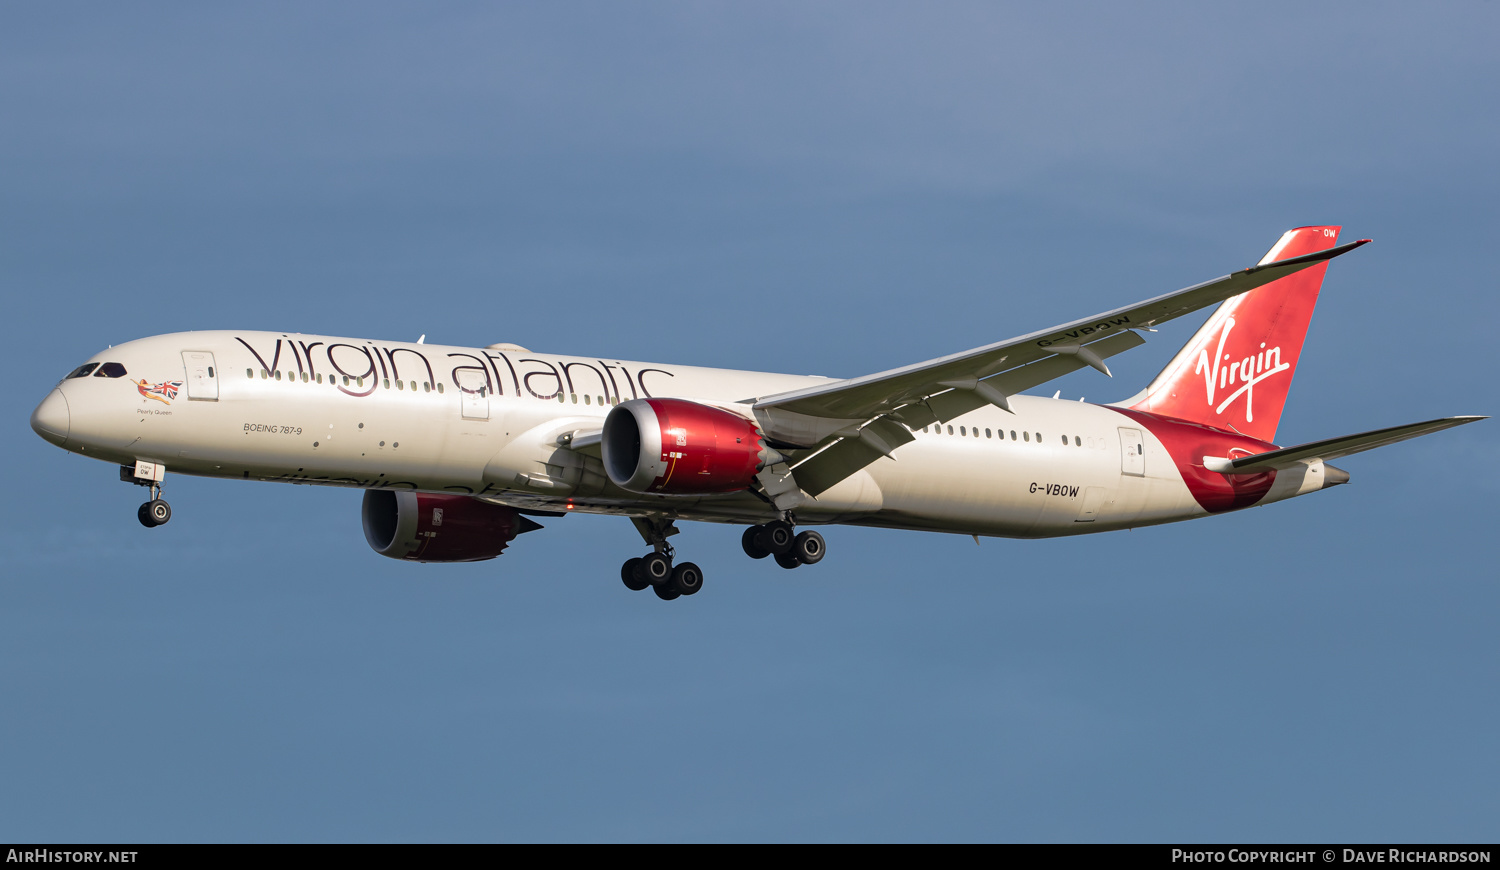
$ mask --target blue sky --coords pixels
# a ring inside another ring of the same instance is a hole
[[[11,329],[0,353],[18,399],[0,427],[9,462],[0,618],[0,840],[1026,840],[1495,841],[1500,816],[1494,527],[1500,430],[1490,421],[1346,460],[1352,485],[1273,507],[1174,526],[1039,543],[833,527],[824,563],[791,573],[741,555],[736,527],[688,526],[675,542],[706,571],[704,594],[669,605],[622,589],[617,565],[645,549],[624,521],[570,515],[479,566],[404,565],[372,554],[362,539],[355,491],[168,478],[173,523],[148,533],[133,516],[141,491],[34,436],[26,418],[56,378],[107,344],[180,329],[274,329],[570,352],[849,377],[978,345],[1192,284],[1251,264],[1290,226],[1336,222],[1370,245],[1332,265],[1279,436],[1286,444],[1445,415],[1493,413],[1500,79],[1495,2],[1316,6],[891,4],[197,5],[0,6],[0,283]],[[1170,325],[1141,349],[1046,388],[1106,402],[1133,394],[1191,333],[1197,322]]]

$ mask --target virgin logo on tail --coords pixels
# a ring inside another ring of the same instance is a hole
[[[1194,374],[1204,374],[1207,403],[1212,406],[1217,392],[1239,386],[1221,400],[1214,413],[1222,415],[1226,408],[1242,395],[1245,397],[1245,422],[1253,422],[1253,389],[1256,384],[1272,376],[1290,369],[1292,365],[1281,361],[1281,349],[1279,345],[1268,350],[1263,342],[1256,354],[1232,362],[1224,351],[1229,335],[1236,323],[1232,315],[1226,318],[1220,335],[1216,352],[1211,363],[1206,350],[1201,348]]]

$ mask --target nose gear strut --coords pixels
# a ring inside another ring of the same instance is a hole
[[[169,504],[161,498],[162,481],[165,471],[164,467],[151,463],[139,463],[135,466],[120,466],[120,480],[149,488],[150,500],[138,507],[137,516],[141,524],[149,529],[166,524],[171,519],[171,509]]]

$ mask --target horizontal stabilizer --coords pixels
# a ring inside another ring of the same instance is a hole
[[[1383,429],[1295,446],[1231,460],[1217,457],[1204,457],[1204,468],[1224,474],[1252,474],[1287,468],[1315,460],[1329,461],[1350,455],[1484,419],[1487,416],[1457,416]]]

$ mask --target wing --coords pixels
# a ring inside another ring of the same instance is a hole
[[[1052,357],[1075,354],[1082,362],[1107,372],[1107,368],[1091,359],[1098,354],[1085,352],[1094,343],[1116,333],[1135,328],[1148,328],[1231,298],[1362,246],[1370,240],[1361,240],[1308,255],[1251,267],[1230,275],[1081,320],[982,347],[891,370],[758,399],[753,406],[822,417],[865,418],[943,389],[943,381],[980,380]]]
[[[1295,446],[1231,460],[1225,458],[1205,457],[1204,468],[1226,474],[1252,474],[1288,468],[1310,460],[1330,461],[1335,459],[1487,418],[1483,416],[1457,416],[1383,429]]]
[[[910,430],[948,420],[990,403],[1009,411],[1007,397],[1089,365],[1109,375],[1104,359],[1144,343],[1135,329],[1147,328],[1205,308],[1338,256],[1369,242],[1368,238],[1307,255],[1257,265],[1220,278],[1077,321],[997,343],[887,371],[747,401],[767,434],[788,446],[822,447],[816,454],[802,457],[782,473],[795,472],[796,485],[813,496],[914,438]]]

